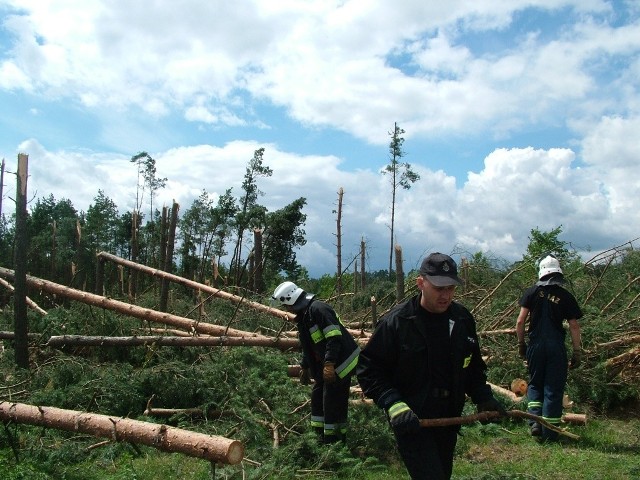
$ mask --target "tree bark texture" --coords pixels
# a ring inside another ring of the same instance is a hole
[[[231,465],[239,463],[244,457],[244,445],[238,441],[219,436],[213,436],[158,424],[98,414],[9,402],[0,402],[0,419],[7,421],[88,434],[98,437],[109,438],[114,441],[125,441],[150,446],[162,451],[180,453],[190,456]]]
[[[28,242],[27,221],[27,190],[28,168],[28,155],[19,153],[18,158],[17,184],[16,195],[15,245],[14,262],[15,266],[14,289],[14,318],[15,346],[15,358],[17,366],[23,368],[29,368],[28,340],[27,338],[28,328],[27,305],[27,283],[26,279]]]
[[[405,277],[403,268],[402,247],[396,244],[394,250],[395,250],[396,284],[396,301],[397,303],[401,302],[404,298],[405,293],[404,286]]]
[[[171,273],[173,265],[173,256],[175,244],[175,234],[177,226],[179,206],[175,201],[171,210],[171,216],[166,248],[166,252],[162,268],[166,273]],[[160,311],[166,312],[168,309],[169,283],[169,279],[163,276],[160,295]]]

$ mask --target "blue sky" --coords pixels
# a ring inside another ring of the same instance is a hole
[[[307,244],[297,255],[313,276],[335,270],[335,205],[339,188],[344,188],[343,251],[347,257],[358,252],[361,237],[369,244],[368,268],[375,270],[388,266],[390,183],[379,172],[388,161],[389,134],[395,122],[405,130],[404,158],[422,177],[410,190],[400,191],[396,211],[396,241],[403,247],[406,269],[414,268],[425,253],[436,250],[464,255],[479,251],[511,262],[523,257],[531,229],[550,230],[562,224],[564,239],[586,256],[640,237],[638,208],[640,137],[640,4],[636,1],[568,0],[463,1],[317,0],[271,2],[267,0],[152,2],[91,0],[58,2],[0,0],[0,154],[14,171],[18,151],[30,155],[30,191],[39,197],[69,198],[79,210],[87,210],[100,188],[124,211],[132,207],[136,180],[130,157],[145,150],[157,160],[158,174],[170,180],[158,199],[168,205],[175,199],[185,211],[204,188],[214,198],[231,186],[239,196],[244,169],[256,149],[265,147],[264,161],[275,173],[258,186],[265,194],[260,201],[273,211],[304,195],[307,199]]]

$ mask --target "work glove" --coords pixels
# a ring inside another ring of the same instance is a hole
[[[526,342],[523,341],[518,343],[518,349],[519,355],[522,359],[526,359],[527,346]]]
[[[572,369],[576,368],[581,364],[582,354],[581,350],[577,349],[575,350],[574,350],[569,364],[569,368]]]
[[[335,369],[335,364],[331,362],[325,362],[323,369],[323,379],[325,383],[330,384],[335,382],[337,378],[336,376]]]
[[[307,368],[302,367],[300,371],[299,378],[301,384],[304,385],[308,385],[311,383],[311,379],[310,370]]]
[[[420,423],[417,416],[405,402],[400,401],[395,403],[388,409],[388,413],[391,426],[396,434],[400,435],[403,434],[416,434],[420,429]]]
[[[480,403],[477,405],[477,409],[478,413],[485,412],[489,412],[493,411],[498,413],[500,417],[506,417],[507,413],[505,409],[499,401],[492,397],[490,399]],[[497,419],[491,420],[481,420],[481,424],[486,424]]]

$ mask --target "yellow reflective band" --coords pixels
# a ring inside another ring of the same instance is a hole
[[[463,368],[467,368],[468,367],[470,363],[472,358],[472,354],[470,355],[464,359]]]
[[[409,406],[406,403],[402,402],[396,402],[389,408],[388,412],[390,417],[392,418],[406,411],[410,410]]]

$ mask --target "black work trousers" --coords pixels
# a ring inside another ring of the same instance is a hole
[[[330,384],[324,382],[321,376],[314,379],[314,385],[311,394],[311,424],[312,428],[323,435],[325,443],[331,443],[335,441],[344,441],[346,437],[348,418],[348,404],[351,382],[351,375],[343,379],[338,379],[334,382]]]
[[[417,434],[405,434],[395,435],[399,452],[412,480],[448,480],[452,476],[454,452],[457,440],[458,427],[431,427],[421,428]]]

